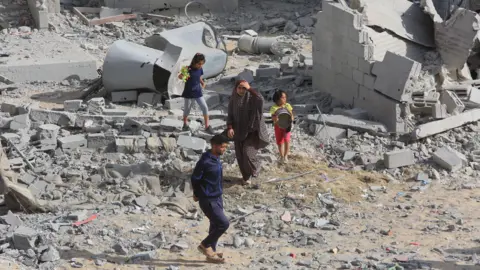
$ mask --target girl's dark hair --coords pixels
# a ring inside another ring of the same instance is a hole
[[[285,91],[281,90],[277,90],[277,92],[276,90],[273,96],[273,98],[272,98],[274,103],[278,103],[278,102],[281,98],[284,93],[286,97],[287,95],[287,93]]]
[[[192,67],[196,64],[203,61],[204,63],[206,60],[204,54],[200,53],[196,53],[193,58],[191,62],[190,67]]]

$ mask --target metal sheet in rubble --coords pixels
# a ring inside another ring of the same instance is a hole
[[[106,89],[110,91],[120,90],[143,89],[156,90],[162,92],[166,91],[171,72],[173,68],[176,64],[179,58],[181,48],[168,44],[164,51],[160,51],[123,40],[119,40],[112,44],[107,53],[103,67],[103,83]]]
[[[187,59],[191,60],[196,53],[203,53],[206,57],[206,62],[203,68],[204,72],[204,77],[207,78],[215,77],[223,71],[225,67],[227,59],[227,53],[219,49],[206,46],[204,42],[204,30],[211,31],[205,23],[200,22],[197,23],[156,34],[150,37],[145,40],[145,45],[152,48],[163,51],[170,44],[182,48],[179,59]]]

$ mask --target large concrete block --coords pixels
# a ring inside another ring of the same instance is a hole
[[[372,74],[376,75],[374,89],[398,101],[411,101],[411,91],[408,87],[412,79],[418,78],[421,68],[421,64],[417,62],[402,56],[389,52],[387,52],[383,61],[375,63],[372,70]]]
[[[390,169],[391,168],[395,168],[412,165],[416,163],[415,162],[413,151],[409,149],[401,149],[403,150],[393,151],[384,154],[384,162],[386,167]]]
[[[461,169],[463,165],[463,162],[461,158],[453,151],[447,147],[442,147],[433,153],[432,157],[435,162],[442,167],[450,171],[455,171]]]

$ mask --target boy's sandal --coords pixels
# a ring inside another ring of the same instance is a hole
[[[247,186],[251,185],[252,181],[251,183],[251,180],[243,180],[243,183],[241,183],[245,186]]]
[[[224,263],[225,261],[226,260],[222,257],[218,256],[218,254],[214,255],[216,256],[207,256],[206,258],[207,262],[214,263]]]

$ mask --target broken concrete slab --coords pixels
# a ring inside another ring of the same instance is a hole
[[[363,0],[364,5],[363,10],[363,14],[365,18],[365,24],[369,26],[375,26],[383,28],[393,32],[397,35],[403,38],[427,47],[433,48],[435,47],[435,43],[432,31],[433,23],[430,17],[423,12],[422,8],[416,4],[406,0],[395,0],[391,1],[373,0]]]
[[[39,122],[46,124],[54,124],[63,127],[68,126],[73,127],[75,124],[76,114],[67,112],[59,111],[55,111],[42,109],[32,108],[30,111],[30,118],[32,121]]]
[[[317,113],[312,115],[307,115],[307,120],[321,125],[324,121],[328,125],[336,127],[345,128],[349,128],[365,132],[379,133],[383,133],[388,132],[386,128],[383,124],[375,122],[364,120],[360,120],[345,116],[341,115],[334,115],[324,114],[320,117]]]
[[[86,79],[94,79],[98,77],[96,60],[90,55],[86,53],[74,45],[64,38],[55,33],[46,31],[48,32],[42,33],[43,38],[30,38],[28,39],[20,38],[10,42],[9,46],[14,46],[22,48],[30,48],[32,49],[19,51],[15,57],[10,57],[2,58],[2,62],[0,65],[0,74],[8,78],[16,83],[38,81],[52,81],[61,82],[73,76],[81,80]],[[37,48],[43,48],[39,51]]]
[[[480,109],[473,109],[444,119],[423,124],[416,127],[413,131],[411,135],[413,139],[419,139],[434,135],[466,124],[468,123],[475,122],[480,120]]]
[[[458,7],[447,21],[441,22],[435,22],[434,28],[435,38],[437,49],[441,56],[444,64],[449,70],[460,69],[464,67],[477,38],[477,33],[479,29],[480,21],[480,16],[475,12]]]

